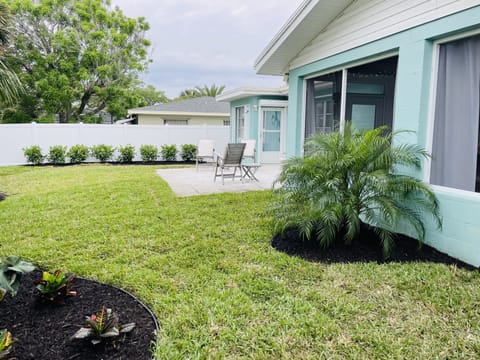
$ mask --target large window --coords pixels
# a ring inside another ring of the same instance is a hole
[[[338,130],[340,122],[351,121],[354,127],[361,129],[367,129],[386,125],[391,128],[393,116],[394,93],[398,56],[392,57],[331,73],[307,80],[305,123],[305,138],[315,133],[327,133]],[[342,88],[344,75],[346,78],[346,89]]]
[[[239,142],[245,139],[245,106],[235,107],[235,141]]]
[[[479,109],[480,97],[480,36],[474,36],[440,45],[437,83],[432,152],[432,161],[430,181],[433,184],[470,191],[480,192],[479,149],[479,131],[480,113]]]

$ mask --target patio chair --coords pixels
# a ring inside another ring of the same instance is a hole
[[[242,167],[241,163],[243,156],[246,144],[244,143],[229,143],[226,148],[224,156],[217,156],[216,166],[215,170],[214,183],[217,177],[222,177],[222,184],[224,184],[224,177],[232,177],[232,182],[236,176],[242,179]],[[225,173],[226,168],[230,169],[233,168],[233,172]],[[239,175],[237,175],[237,169],[240,171]]]
[[[200,139],[197,146],[196,156],[195,161],[196,159],[196,168],[197,172],[198,170],[199,161],[202,161],[207,162],[207,160],[211,160],[212,164],[214,161],[214,145],[212,140],[210,140]]]
[[[256,155],[256,140],[243,140],[245,141],[241,141],[246,144],[245,149],[242,160],[247,160],[247,162],[251,163],[255,163]]]

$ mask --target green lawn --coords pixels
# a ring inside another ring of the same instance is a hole
[[[0,190],[12,195],[0,204],[0,255],[20,255],[41,267],[53,270],[58,268],[120,286],[134,293],[153,309],[161,325],[156,354],[159,359],[249,358],[256,359],[367,359],[378,358],[401,359],[480,359],[480,273],[450,266],[428,263],[396,264],[359,263],[331,265],[312,263],[277,252],[269,247],[271,232],[265,211],[271,192],[259,192],[176,198],[165,183],[155,173],[155,167],[142,166],[82,165],[63,167],[16,167],[0,168]]]

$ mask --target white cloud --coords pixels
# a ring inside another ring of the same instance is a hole
[[[127,16],[132,17],[144,16],[152,29],[146,34],[153,44],[152,58],[153,63],[148,74],[144,77],[144,81],[151,83],[171,97],[178,95],[178,88],[191,81],[190,87],[211,82],[210,78],[216,77],[215,83],[236,86],[255,86],[258,82],[267,87],[270,80],[273,86],[282,83],[280,79],[256,77],[253,70],[254,60],[300,4],[302,0],[160,0],[142,0],[138,1],[126,0],[112,0],[112,5],[118,5]],[[187,79],[185,82],[176,79]]]

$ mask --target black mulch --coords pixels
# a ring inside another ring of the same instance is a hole
[[[425,244],[420,247],[418,241],[404,235],[398,235],[395,242],[394,250],[390,258],[384,260],[381,249],[380,241],[376,235],[370,230],[366,228],[362,228],[361,235],[349,245],[345,245],[342,241],[337,241],[334,246],[325,249],[319,247],[317,243],[312,241],[304,241],[296,229],[286,231],[285,234],[277,234],[272,237],[271,242],[271,246],[279,251],[313,262],[320,262],[329,264],[336,263],[373,262],[381,263],[396,262],[428,262],[448,264],[472,270],[476,268],[440,252]]]
[[[64,305],[52,304],[39,300],[33,282],[41,277],[41,272],[37,270],[22,277],[20,290],[14,298],[9,295],[1,302],[0,329],[7,328],[13,335],[17,339],[7,359],[23,360],[30,359],[66,360],[77,359],[102,359],[135,360],[152,359],[152,350],[156,335],[156,321],[149,310],[133,296],[117,288],[86,279],[78,279],[73,289],[78,292],[78,296],[68,298]],[[120,324],[135,322],[136,326],[133,331],[127,334],[123,334],[113,342],[94,345],[88,340],[70,340],[71,336],[83,325],[85,317],[97,312],[101,309],[102,304],[111,309],[119,315]]]

